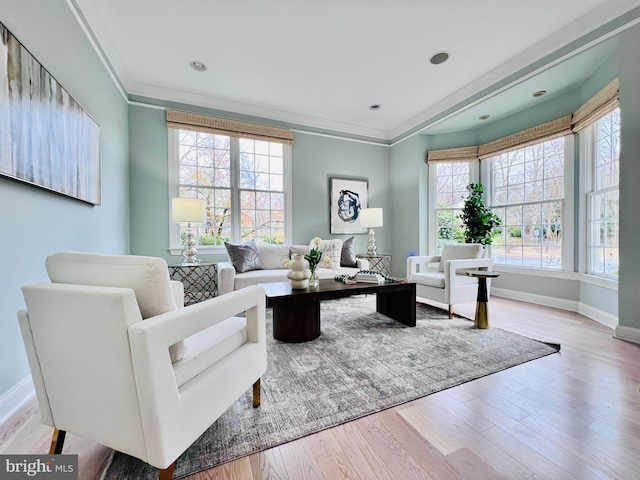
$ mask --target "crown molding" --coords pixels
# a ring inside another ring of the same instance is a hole
[[[390,130],[380,129],[276,109],[268,107],[183,91],[166,87],[133,81],[131,76],[105,23],[95,0],[85,0],[81,9],[76,0],[65,0],[114,82],[129,104],[133,103],[128,96],[135,95],[160,100],[180,103],[280,121],[291,125],[320,129],[333,132],[330,136],[350,135],[366,137],[395,145],[416,134],[420,134],[430,127],[525,80],[576,54],[594,44],[640,22],[640,2],[636,0],[612,0],[598,7],[502,65]],[[605,27],[609,28],[609,32],[601,32],[595,38],[589,38],[589,34]],[[563,53],[563,49],[582,39],[584,45],[578,45]],[[557,57],[542,65],[535,65],[555,53]],[[620,25],[607,25],[626,15],[630,18],[624,19]]]
[[[270,119],[293,125],[310,127],[376,139],[388,140],[389,131],[306,115],[271,108],[252,104],[198,94],[160,86],[138,82],[133,82],[128,94],[144,97],[202,107],[245,115]]]

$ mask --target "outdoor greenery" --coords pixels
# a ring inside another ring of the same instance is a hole
[[[463,206],[460,216],[465,243],[479,243],[485,245],[490,245],[495,237],[500,231],[501,220],[485,204],[482,198],[484,187],[480,184],[471,183],[466,188],[468,193]]]

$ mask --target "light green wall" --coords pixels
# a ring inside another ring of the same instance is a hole
[[[21,285],[47,280],[44,264],[46,256],[57,251],[70,250],[106,253],[129,253],[128,184],[128,129],[127,106],[64,0],[26,0],[18,1],[0,0],[0,20],[94,119],[100,126],[102,205],[96,207],[24,184],[0,178],[0,246],[3,274],[0,278],[0,397],[30,374],[15,311],[24,308]]]
[[[640,176],[640,96],[639,92],[640,80],[640,26],[635,26],[620,35],[620,64],[619,69],[620,91],[621,125],[620,182],[620,269],[618,299],[619,303],[619,324],[627,327],[640,328],[640,218],[639,214],[640,196],[639,180]]]
[[[389,196],[390,147],[296,132],[292,153],[293,159],[292,171],[293,189],[292,205],[293,215],[293,243],[306,244],[315,236],[330,238],[329,219],[329,179],[334,176],[344,178],[367,179],[369,184],[369,206],[384,208],[384,227],[375,229],[378,252],[383,253],[390,251],[392,233]],[[131,250],[133,254],[161,256],[171,263],[179,263],[182,257],[169,255],[168,213],[169,205],[166,114],[164,110],[131,105],[130,109],[131,205]],[[357,253],[365,253],[367,248],[367,234],[355,235]],[[218,261],[226,259],[226,255],[205,255],[200,252],[199,256],[203,261]],[[220,115],[221,113],[198,109],[200,113]],[[189,110],[189,106],[182,105],[180,109]],[[346,234],[334,237],[346,239]]]

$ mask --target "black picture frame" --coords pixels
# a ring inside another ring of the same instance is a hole
[[[330,234],[363,234],[368,231],[360,225],[359,218],[359,214],[361,210],[368,207],[368,180],[364,179],[352,179],[346,178],[330,177]]]

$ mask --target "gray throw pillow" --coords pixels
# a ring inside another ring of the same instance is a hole
[[[231,243],[225,242],[225,244],[230,260],[233,265],[236,272],[241,273],[249,271],[263,269],[263,265],[258,252],[257,246],[253,240],[239,245],[229,244]]]
[[[357,267],[354,238],[353,236],[343,242],[340,265],[344,267]]]

